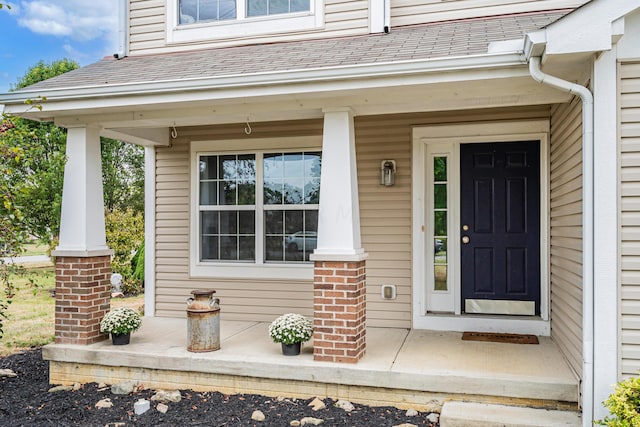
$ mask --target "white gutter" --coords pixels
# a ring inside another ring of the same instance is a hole
[[[364,64],[306,69],[227,75],[212,77],[115,84],[70,87],[57,89],[32,89],[0,94],[0,104],[21,104],[30,99],[36,99],[40,96],[47,98],[47,107],[57,100],[72,100],[111,97],[174,93],[178,92],[215,90],[229,88],[239,88],[269,85],[284,85],[298,83],[314,83],[326,81],[353,80],[357,79],[367,81],[373,78],[378,78],[486,69],[520,66],[527,63],[521,52],[516,52],[470,55],[441,58],[434,58],[371,64]]]
[[[583,293],[582,304],[583,308],[582,335],[583,346],[582,401],[582,421],[584,427],[592,427],[594,410],[594,377],[593,366],[594,344],[593,340],[594,330],[594,221],[593,213],[594,209],[594,167],[593,163],[594,143],[593,131],[594,125],[593,96],[589,88],[543,73],[540,67],[541,60],[539,56],[530,57],[529,70],[531,75],[535,80],[566,92],[580,96],[582,102],[583,164],[583,230],[582,234],[583,242]]]

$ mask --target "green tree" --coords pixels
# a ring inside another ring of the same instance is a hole
[[[142,213],[144,209],[144,151],[142,147],[116,140],[103,138],[101,146],[104,203],[107,210],[111,211],[115,209],[124,210],[129,208],[138,213]]]
[[[14,264],[5,262],[4,257],[14,257],[20,255],[26,236],[23,225],[23,216],[15,202],[15,188],[12,182],[12,177],[15,171],[24,159],[24,153],[20,147],[5,143],[8,134],[20,132],[10,120],[3,116],[0,122],[0,284],[2,291],[0,298],[0,339],[3,334],[3,319],[13,296],[13,289],[10,279],[10,275],[19,272],[19,267]]]
[[[15,203],[21,209],[24,219],[23,224],[27,232],[47,244],[51,244],[58,235],[62,194],[63,174],[65,161],[66,131],[51,123],[37,122],[20,118],[12,118],[16,132],[7,133],[7,144],[21,149],[24,153],[24,160],[11,176],[11,185],[14,189]],[[65,59],[47,63],[41,61],[29,68],[25,74],[17,83],[13,90],[20,89],[44,80],[78,68],[77,62]]]
[[[59,233],[66,144],[66,130],[51,123],[43,123],[14,117],[13,122],[20,131],[13,134],[8,142],[13,146],[22,147],[25,159],[12,176],[13,188],[20,186],[20,191],[15,193],[15,203],[20,206],[25,219],[24,224],[28,233],[51,246],[55,244]],[[144,208],[144,152],[142,148],[120,141],[101,138],[101,152],[103,167],[103,189],[105,197],[105,205],[108,210],[132,208],[136,212],[142,212]],[[78,64],[67,59],[47,63],[41,61],[29,68],[23,78],[17,82],[14,91],[38,82],[78,68]]]
[[[58,60],[48,63],[49,62],[40,61],[28,69],[24,76],[18,81],[13,89],[14,91],[34,84],[79,68],[78,62],[65,58],[64,59]]]

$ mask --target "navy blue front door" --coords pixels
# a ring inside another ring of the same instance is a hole
[[[539,141],[530,142],[462,144],[460,148],[461,184],[461,279],[462,307],[465,311],[466,299],[470,302],[486,300],[535,302],[535,315],[540,313],[540,164]]]

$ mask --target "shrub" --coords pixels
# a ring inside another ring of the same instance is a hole
[[[640,427],[640,377],[632,377],[622,382],[618,383],[614,391],[603,404],[609,411],[611,415],[606,417],[602,420],[595,421],[597,424],[612,427]]]
[[[144,239],[144,220],[142,215],[135,212],[131,209],[124,210],[114,209],[106,212],[105,219],[106,238],[107,244],[114,252],[111,262],[112,272],[121,274],[124,280],[122,288],[123,292],[131,294],[140,293],[143,284],[133,279],[132,258],[135,250],[140,246]]]

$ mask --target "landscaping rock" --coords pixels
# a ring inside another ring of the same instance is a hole
[[[259,410],[255,410],[252,414],[251,419],[255,421],[261,422],[265,420],[265,416],[263,412]]]
[[[180,391],[176,390],[172,391],[158,390],[155,394],[151,399],[153,401],[166,402],[170,402],[177,403],[181,401],[182,397]]]
[[[436,413],[431,413],[427,415],[427,420],[433,423],[438,423],[439,421],[439,417],[440,415]]]
[[[338,400],[335,405],[335,406],[340,408],[347,412],[350,412],[354,410],[355,409],[354,405],[350,402],[345,400]]]
[[[403,423],[403,424],[392,426],[395,427],[419,427],[415,425],[410,423]]]
[[[82,384],[78,383],[74,383],[73,386],[73,391],[78,391],[82,388]]]
[[[49,393],[53,393],[63,391],[72,391],[74,387],[70,386],[60,385],[50,388],[48,391]]]
[[[10,369],[0,369],[0,377],[8,377],[10,378],[17,377],[17,374]]]
[[[123,382],[115,384],[111,386],[111,391],[113,394],[120,395],[124,395],[132,393],[137,384],[133,381],[126,381],[128,382]]]
[[[168,405],[167,405],[163,403],[158,403],[158,405],[156,407],[157,411],[162,412],[160,413],[166,414],[169,408]]]
[[[420,414],[419,413],[417,410],[413,409],[408,409],[405,414],[408,417],[414,417]]]
[[[308,425],[312,425],[316,426],[321,424],[325,421],[323,420],[318,418],[310,417],[305,417],[300,420],[300,425],[303,426]]]
[[[95,407],[101,409],[105,408],[109,408],[113,407],[113,403],[112,403],[110,398],[106,398],[99,401],[95,404]]]
[[[138,401],[134,403],[134,410],[135,414],[139,415],[143,414],[149,410],[150,408],[150,403],[148,400],[144,399],[139,399]]]
[[[290,422],[290,426],[293,427],[299,427],[301,424],[301,422],[297,420],[293,420]]]
[[[315,411],[325,409],[326,407],[325,403],[320,399],[316,397],[316,398],[309,403],[308,406],[311,406],[314,412]]]

